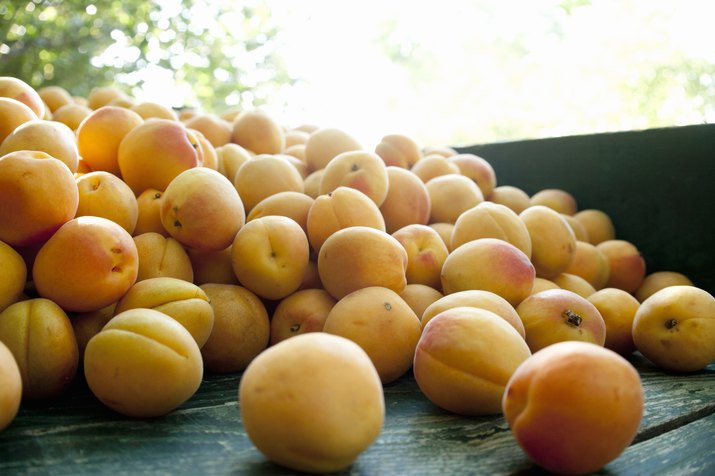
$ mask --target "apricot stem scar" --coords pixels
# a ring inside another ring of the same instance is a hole
[[[351,171],[354,172],[359,170],[359,166],[357,164],[353,164],[351,167]]]
[[[678,322],[676,319],[672,319],[672,318],[665,322],[665,326],[667,329],[671,329],[677,326]]]
[[[173,224],[174,226],[178,228],[182,226],[180,221],[179,220],[175,220]]]
[[[387,311],[390,311],[392,307],[390,303],[385,301],[384,306]]]
[[[291,326],[289,330],[291,331],[289,332],[298,332],[300,329],[300,324],[295,324]]]
[[[572,311],[567,309],[562,315],[567,318],[567,323],[572,325],[574,326],[578,326],[580,325],[582,321],[582,317],[580,316],[576,313]]]

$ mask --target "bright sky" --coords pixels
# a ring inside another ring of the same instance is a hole
[[[707,0],[653,0],[649,2],[601,0],[567,17],[556,0],[504,1],[449,0],[434,2],[364,0],[357,2],[267,0],[279,30],[279,49],[292,76],[304,79],[297,87],[284,90],[267,106],[285,125],[294,126],[304,123],[343,128],[370,149],[386,134],[406,133],[423,145],[458,145],[534,135],[554,135],[649,127],[642,116],[634,113],[643,108],[640,86],[643,72],[683,58],[704,62],[712,68],[700,82],[715,81],[715,34],[711,24],[715,14],[715,2]],[[686,94],[687,72],[676,71],[663,76],[675,85],[655,107],[655,114],[676,125],[715,120],[715,104],[703,107]],[[390,32],[387,42],[395,49],[416,60],[417,71],[390,60],[377,40]],[[148,84],[150,94],[168,94],[165,77],[153,88]]]

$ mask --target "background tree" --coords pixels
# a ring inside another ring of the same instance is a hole
[[[140,91],[147,79],[147,73],[162,75],[178,85],[183,94],[175,99],[174,107],[203,105],[217,109],[240,103],[246,107],[263,103],[274,87],[291,82],[274,47],[275,25],[271,24],[270,11],[262,2],[241,2],[239,9],[230,1],[163,0],[159,1],[126,0],[97,0],[90,2],[74,0],[14,0],[0,3],[0,74],[22,78],[34,87],[57,84],[77,95],[86,95],[92,87],[111,84],[126,88],[132,92]]]

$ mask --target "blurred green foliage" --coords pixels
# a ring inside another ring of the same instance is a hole
[[[112,85],[139,90],[145,77],[142,73],[149,69],[160,69],[180,85],[185,85],[193,104],[173,104],[173,106],[199,106],[220,109],[232,104],[257,105],[263,102],[271,87],[292,82],[270,42],[277,30],[270,20],[270,11],[260,2],[241,2],[241,8],[229,1],[162,0],[158,1],[124,0],[97,0],[90,2],[75,0],[13,0],[0,3],[0,75],[14,76],[24,80],[35,88],[56,83],[76,95],[86,96],[93,86]]]

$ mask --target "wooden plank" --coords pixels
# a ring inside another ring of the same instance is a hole
[[[610,474],[634,474],[685,475],[700,475],[715,474],[715,413],[648,440],[631,446],[616,460],[610,464],[606,468]]]
[[[236,397],[240,375],[218,376],[209,375],[195,396],[179,409],[161,418],[142,420],[124,418],[97,402],[80,380],[69,394],[55,403],[24,405],[18,417],[9,428],[0,433],[0,474],[235,474],[281,475],[292,473],[267,461],[251,444],[241,424]],[[428,401],[420,391],[410,374],[385,387],[386,423],[378,439],[344,474],[483,474],[540,473],[521,451],[502,417],[463,417],[443,411]],[[646,396],[645,413],[635,445],[629,449],[628,461],[635,460],[639,451],[654,451],[648,442],[715,415],[715,364],[703,371],[685,375],[673,375],[659,371],[636,353],[632,358],[642,377]],[[626,463],[620,463],[616,472],[607,467],[610,474],[639,474]],[[642,455],[657,461],[658,455]]]

